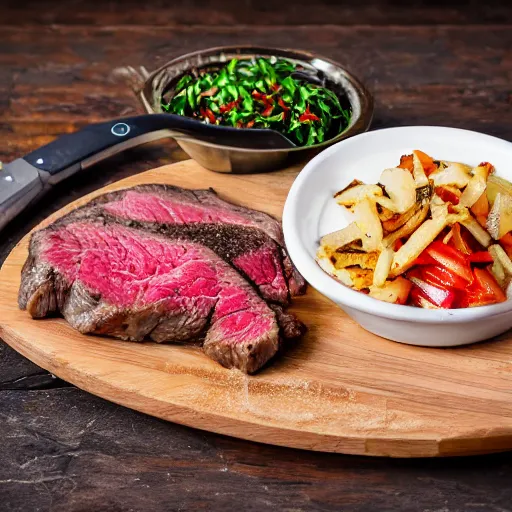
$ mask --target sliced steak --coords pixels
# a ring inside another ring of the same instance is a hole
[[[69,217],[33,234],[30,242],[29,257],[23,269],[19,298],[19,308],[26,309],[35,318],[61,313],[70,324],[81,332],[114,336],[125,340],[142,341],[146,336],[158,342],[183,342],[204,338],[204,351],[225,367],[235,367],[248,373],[254,373],[275,354],[279,345],[279,330],[275,313],[247,282],[228,264],[210,249],[199,242],[169,235],[164,236],[106,221],[97,222]]]
[[[182,224],[163,224],[152,222],[141,222],[111,214],[103,209],[103,205],[94,205],[81,208],[71,213],[70,218],[77,219],[95,219],[110,223],[115,222],[157,233],[174,238],[181,238],[199,242],[212,250],[219,256],[232,265],[245,277],[257,287],[262,297],[269,301],[285,305],[289,303],[289,294],[288,285],[283,268],[282,252],[278,245],[269,237],[259,230],[254,228],[227,224],[202,224],[198,223]]]
[[[231,261],[254,282],[259,285],[264,297],[270,300],[285,303],[284,297],[288,295],[288,286],[291,296],[304,294],[307,285],[291,262],[286,251],[280,222],[267,214],[230,203],[219,198],[213,189],[201,190],[190,190],[172,186],[156,185],[143,185],[110,193],[95,199],[89,204],[100,206],[105,213],[123,219],[160,224],[185,225],[197,224],[220,225],[230,225],[240,229],[239,236],[235,230],[231,231],[230,243],[243,247],[243,239],[249,238],[258,241],[257,245],[249,241],[255,252],[244,253],[239,252],[237,261]],[[285,275],[280,277],[283,270]]]

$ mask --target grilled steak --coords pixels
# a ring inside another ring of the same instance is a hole
[[[199,234],[203,243],[211,248],[222,257],[231,263],[259,287],[261,295],[268,300],[286,304],[288,299],[288,291],[292,296],[303,294],[306,287],[305,281],[293,266],[284,247],[284,241],[280,223],[269,215],[227,202],[219,198],[213,190],[190,190],[164,185],[142,185],[130,189],[122,190],[100,196],[91,202],[87,207],[96,207],[99,214],[108,215],[127,222],[136,221],[157,225],[173,225],[172,232],[188,235],[193,239]]]
[[[70,324],[81,332],[108,335],[138,342],[148,337],[158,342],[204,339],[204,352],[227,368],[236,367],[248,373],[256,371],[276,353],[279,343],[279,329],[275,313],[247,282],[228,264],[202,243],[168,233],[164,236],[104,220],[98,222],[69,216],[34,234],[30,242],[29,257],[23,269],[18,305],[36,318],[61,313]],[[277,306],[276,313],[286,319],[287,315]],[[290,334],[295,329],[287,326],[282,329]]]

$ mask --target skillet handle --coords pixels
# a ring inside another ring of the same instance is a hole
[[[167,137],[200,141],[213,144],[246,149],[289,149],[295,146],[280,133],[271,130],[257,129],[244,130],[223,126],[215,126],[215,128],[191,118],[172,114],[145,114],[96,124],[92,124],[74,133],[65,135],[23,157],[28,163],[49,175],[47,182],[53,184],[112,155],[143,143]]]

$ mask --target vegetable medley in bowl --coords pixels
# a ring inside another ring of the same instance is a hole
[[[353,220],[346,228],[322,236],[315,260],[325,271],[346,285],[381,301],[432,309],[468,308],[504,302],[512,291],[512,183],[498,176],[492,164],[484,162],[473,168],[463,163],[438,160],[416,149],[412,154],[402,156],[397,168],[384,169],[377,184],[366,184],[356,180],[334,195],[336,202],[353,213]]]

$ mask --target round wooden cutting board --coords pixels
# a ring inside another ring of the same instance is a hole
[[[17,298],[21,269],[27,255],[27,235],[14,249],[0,270],[0,336],[15,349],[37,364],[81,388],[106,399],[160,418],[201,429],[265,443],[322,451],[367,455],[406,457],[463,455],[512,449],[512,337],[509,333],[489,342],[453,349],[431,349],[403,345],[382,339],[363,330],[337,307],[312,289],[305,296],[295,300],[293,310],[309,326],[309,332],[298,344],[255,376],[248,377],[235,370],[226,370],[208,358],[197,348],[150,343],[138,344],[79,334],[62,319],[32,320],[27,313],[18,309]],[[142,183],[166,183],[193,188],[211,187],[228,200],[280,216],[287,192],[299,169],[289,169],[278,173],[241,176],[212,173],[189,161],[146,172],[116,183],[73,203],[46,220],[43,225],[101,193]]]

